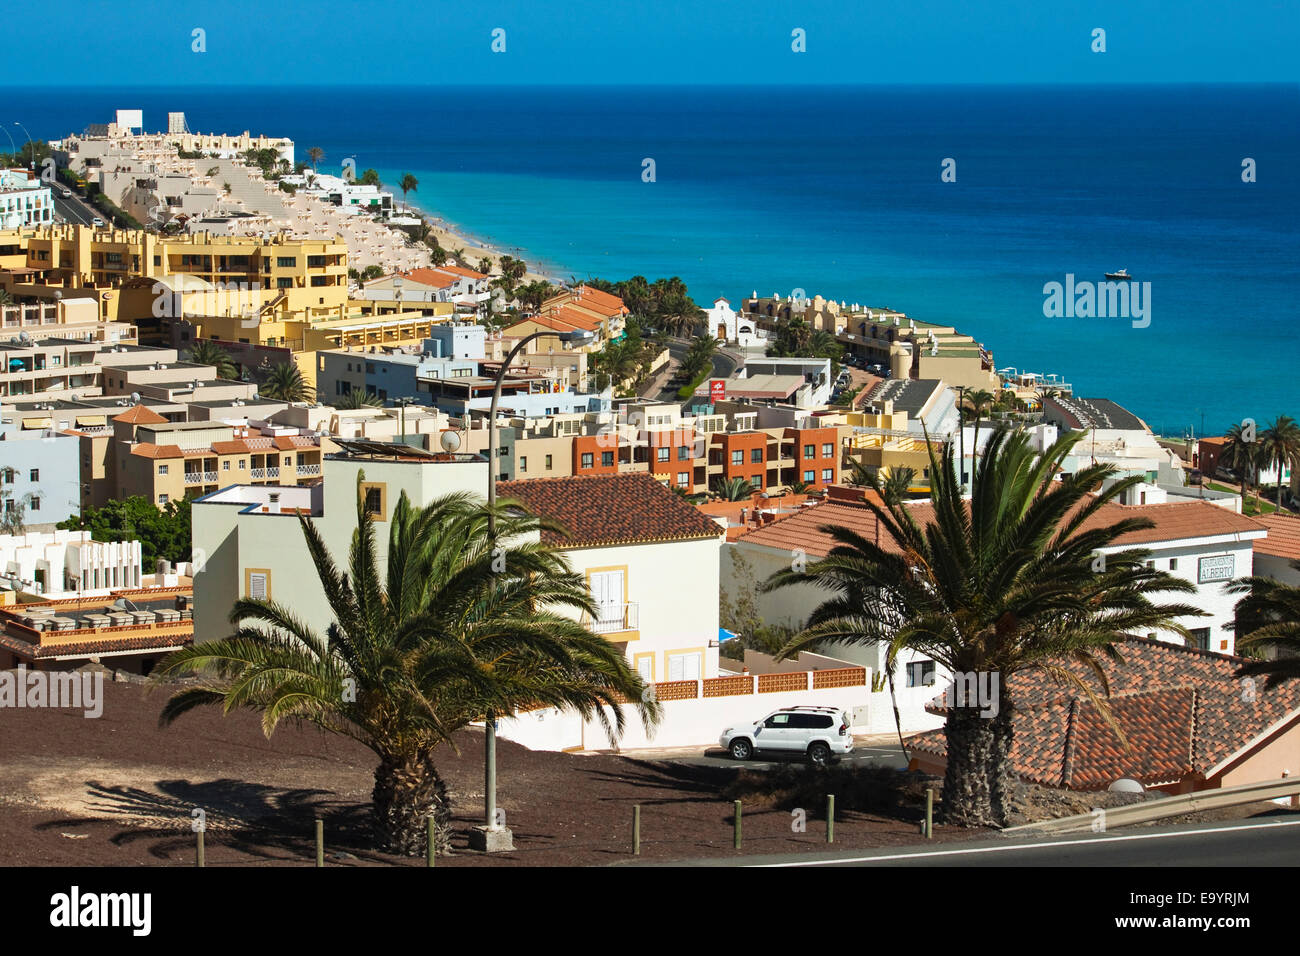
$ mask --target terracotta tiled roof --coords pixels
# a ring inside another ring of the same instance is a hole
[[[457,276],[479,280],[487,278],[485,274],[455,265],[444,265],[435,267],[434,271],[438,271],[451,274]]]
[[[134,424],[155,424],[166,423],[167,419],[143,405],[137,404],[128,410],[114,417],[112,421]]]
[[[548,532],[543,535],[543,542],[560,547],[575,547],[684,540],[723,536],[723,528],[647,474],[632,473],[620,475],[528,479],[498,482],[499,496],[517,499],[536,513],[560,522],[567,530],[567,535],[561,536]]]
[[[139,636],[74,643],[65,643],[45,645],[36,645],[0,632],[0,644],[27,660],[63,657],[70,655],[93,655],[107,652],[134,651],[159,651],[188,646],[193,643],[192,635]]]
[[[132,446],[130,450],[132,455],[154,459],[162,459],[181,458],[185,457],[185,453],[178,445],[158,445],[150,443],[139,443]]]
[[[1276,514],[1258,516],[1255,520],[1268,529],[1268,537],[1261,539],[1255,539],[1254,550],[1256,554],[1265,554],[1293,560],[1300,560],[1300,517]]]
[[[1021,777],[1048,785],[1081,790],[1103,789],[1120,776],[1132,776],[1149,785],[1164,785],[1191,775],[1208,778],[1220,773],[1223,765],[1281,723],[1300,720],[1300,682],[1288,682],[1270,690],[1259,677],[1250,686],[1233,675],[1244,659],[1142,638],[1131,638],[1120,645],[1122,665],[1100,658],[1111,688],[1110,709],[1131,745],[1127,751],[1084,694],[1034,671],[1015,674],[1001,692],[1001,705],[1014,700],[1013,766]],[[946,741],[942,729],[915,737],[910,743],[916,751],[946,756]],[[1099,697],[1105,697],[1091,673],[1073,659],[1059,662],[1091,683]],[[942,694],[926,709],[943,713]]]
[[[433,269],[420,268],[400,274],[401,278],[419,284],[439,289],[449,288],[456,280],[447,274]]]
[[[1153,528],[1128,532],[1115,539],[1114,546],[1131,546],[1228,534],[1259,535],[1264,527],[1254,520],[1207,502],[1191,502],[1131,506],[1107,504],[1083,524],[1082,531],[1109,525],[1129,517],[1145,517],[1156,523]],[[828,496],[826,501],[793,515],[787,516],[741,537],[740,541],[786,550],[800,547],[808,556],[823,557],[836,545],[831,535],[820,528],[826,525],[842,526],[855,531],[889,551],[897,553],[897,547],[883,528],[878,528],[875,516],[864,504]],[[933,505],[924,502],[908,505],[915,522],[923,527],[934,519]]]

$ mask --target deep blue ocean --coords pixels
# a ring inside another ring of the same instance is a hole
[[[951,323],[992,349],[998,366],[1062,375],[1083,396],[1113,398],[1160,430],[1217,433],[1234,421],[1300,414],[1300,321],[1300,86],[866,87],[312,88],[17,90],[5,98],[34,137],[58,137],[110,119],[115,108],[142,108],[146,130],[165,129],[167,111],[185,111],[190,129],[293,137],[301,160],[312,145],[325,150],[322,170],[336,173],[345,157],[378,170],[391,189],[405,171],[420,179],[410,202],[561,277],[682,276],[697,301],[794,291],[903,310],[915,318]],[[1127,318],[1046,318],[1043,285],[1072,275],[1091,282],[1120,267],[1151,286],[1150,325],[1139,329]],[[941,182],[941,162],[955,159],[956,182]],[[1245,158],[1255,162],[1256,182],[1242,182]],[[655,182],[642,181],[644,159],[654,160]]]

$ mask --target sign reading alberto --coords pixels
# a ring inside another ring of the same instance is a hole
[[[1198,567],[1198,583],[1204,583],[1231,580],[1234,576],[1234,555],[1223,555],[1199,558]]]

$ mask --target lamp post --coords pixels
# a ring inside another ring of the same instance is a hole
[[[27,143],[31,145],[32,147],[31,159],[28,167],[33,170],[35,169],[35,144],[25,127],[20,123],[16,121],[13,124],[20,127],[27,138]]]
[[[18,152],[16,146],[14,142],[11,134],[6,127],[3,128],[10,141],[12,154],[17,157]]]
[[[402,444],[406,444],[405,437],[405,408],[409,405],[415,403],[415,399],[411,397],[401,397],[394,400],[394,404],[400,409],[400,433],[399,440]]]
[[[959,385],[954,387],[959,393],[958,409],[959,427],[959,467],[958,472],[960,492],[964,495],[966,484],[964,445],[964,417],[963,413],[965,398],[965,392],[969,387]]]
[[[595,337],[590,332],[576,330],[563,333],[548,331],[536,332],[524,337],[507,353],[496,374],[488,422],[488,502],[487,523],[490,552],[494,554],[496,549],[496,526],[495,515],[498,462],[496,435],[496,419],[501,390],[506,371],[514,358],[531,342],[542,337],[553,336],[570,345],[588,344]],[[484,824],[471,830],[471,846],[486,852],[508,851],[513,849],[512,833],[507,826],[497,824],[496,791],[496,746],[495,713],[489,710],[485,715],[485,805]]]

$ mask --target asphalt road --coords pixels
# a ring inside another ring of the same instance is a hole
[[[770,770],[781,766],[802,765],[807,762],[803,754],[759,754],[756,758],[743,762],[735,760],[723,749],[716,747],[707,750],[701,755],[675,755],[670,758],[672,762],[692,766],[739,768],[757,770]],[[837,765],[852,767],[877,766],[905,769],[907,762],[897,747],[857,746],[852,754],[838,758]]]
[[[1278,819],[1262,818],[1169,827],[1146,827],[1117,832],[1049,837],[1011,839],[994,834],[978,840],[886,850],[879,852],[839,851],[784,855],[753,856],[677,862],[672,865],[797,867],[988,867],[1294,867],[1300,864],[1300,822],[1293,811],[1278,809]]]
[[[729,378],[740,365],[742,361],[741,357],[733,353],[719,349],[712,357],[712,378]],[[671,357],[679,363],[684,357],[689,348],[689,342],[678,339],[672,339],[668,346]],[[677,403],[677,387],[669,387],[662,390],[657,398],[661,402]]]
[[[101,213],[78,196],[74,190],[71,199],[65,199],[61,193],[62,185],[56,182],[52,187],[56,214],[61,215],[66,222],[72,224],[91,225],[94,218],[98,217],[107,221]]]

